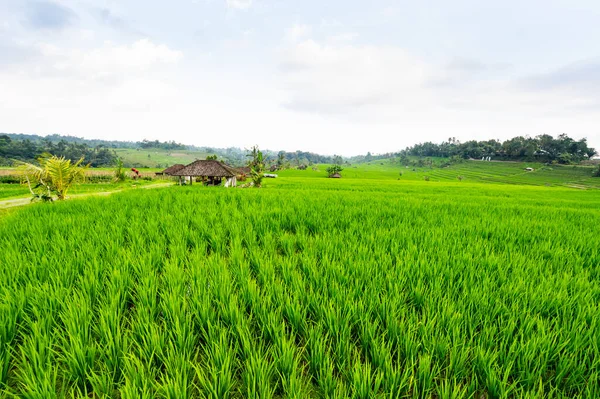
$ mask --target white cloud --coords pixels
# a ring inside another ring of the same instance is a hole
[[[14,123],[14,132],[35,128],[39,133],[48,132],[47,128],[52,126],[52,131],[62,132],[75,131],[79,133],[94,129],[94,118],[111,110],[146,110],[150,108],[159,109],[166,103],[176,101],[177,91],[173,84],[177,64],[182,57],[182,53],[148,40],[140,40],[127,45],[117,45],[108,42],[97,48],[71,48],[45,43],[37,44],[38,55],[33,60],[0,71],[0,85],[4,89],[0,107],[7,114],[1,116],[6,124]],[[22,124],[26,114],[29,122]],[[32,126],[28,128],[19,127],[19,125]]]
[[[295,24],[287,30],[286,35],[286,39],[290,41],[295,42],[306,37],[310,35],[312,31],[312,27],[310,25],[300,24]]]
[[[328,42],[333,43],[340,43],[351,42],[358,38],[359,36],[357,33],[353,32],[342,32],[328,37]]]
[[[97,79],[126,78],[130,76],[136,76],[161,65],[177,63],[182,57],[182,53],[171,49],[164,45],[154,43],[147,39],[141,39],[129,45],[118,45],[108,42],[104,43],[101,47],[89,49],[80,49],[61,48],[51,44],[44,44],[38,45],[45,59],[42,65],[46,72],[53,72],[74,77],[82,77],[86,79]]]
[[[226,0],[227,6],[230,8],[245,10],[251,7],[252,6],[253,0]]]
[[[418,90],[428,78],[430,68],[425,62],[400,49],[392,47],[362,46],[331,42],[324,44],[311,40],[306,40],[292,46],[283,52],[280,68],[282,71],[283,85],[289,95],[288,107],[327,112],[345,112],[352,108],[389,103],[413,105],[427,100],[427,93]]]

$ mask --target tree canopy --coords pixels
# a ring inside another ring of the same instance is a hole
[[[550,135],[544,134],[534,137],[526,137],[520,136],[501,142],[497,140],[478,141],[473,140],[462,143],[453,138],[438,144],[427,142],[418,144],[401,151],[399,155],[408,155],[426,157],[449,157],[458,156],[464,159],[473,158],[492,157],[499,160],[535,160],[545,162],[555,162],[564,164],[575,163],[590,158],[596,154],[596,150],[588,146],[586,138],[577,141],[562,133],[556,139]]]
[[[109,166],[115,163],[116,156],[113,150],[107,147],[100,145],[94,147],[90,147],[83,143],[69,142],[65,140],[61,140],[56,143],[47,139],[35,142],[28,139],[24,140],[15,140],[7,135],[0,135],[0,165],[12,165],[15,161],[28,162],[32,162],[45,153],[50,153],[74,162],[82,158],[92,166],[96,167],[101,166]]]

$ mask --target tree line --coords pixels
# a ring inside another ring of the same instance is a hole
[[[147,149],[152,148],[170,150],[184,150],[188,149],[188,146],[174,141],[169,141],[161,142],[158,140],[150,141],[145,139],[141,142],[138,142],[139,148]]]
[[[460,142],[453,137],[439,144],[428,142],[422,143],[409,147],[396,155],[400,156],[439,157],[447,158],[458,157],[465,159],[479,159],[487,156],[497,160],[553,162],[563,164],[577,163],[590,158],[596,154],[596,150],[588,146],[587,139],[575,140],[564,133],[555,138],[547,133],[533,137],[518,136],[501,142],[497,140],[478,141],[474,140],[464,142]]]
[[[86,163],[94,167],[109,166],[113,165],[117,157],[113,149],[100,145],[92,147],[85,144],[63,140],[56,142],[46,139],[40,141],[22,140],[13,140],[9,135],[0,135],[0,166],[13,166],[16,161],[27,162],[31,162],[35,160],[45,153],[51,154],[57,157],[62,157],[76,163],[79,159],[84,158]]]
[[[32,134],[6,133],[0,133],[3,136],[7,136],[13,140],[22,141],[28,140],[35,143],[40,143],[46,141],[57,143],[63,141],[68,143],[83,144],[93,148],[98,146],[112,148],[126,148],[130,149],[141,148],[153,148],[171,150],[177,149],[182,150],[188,149],[193,150],[198,149],[198,147],[183,144],[172,141],[149,140],[145,139],[137,142],[131,141],[104,140],[98,139],[87,139],[79,137],[67,135],[54,134],[43,136]]]

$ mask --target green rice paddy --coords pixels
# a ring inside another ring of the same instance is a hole
[[[139,190],[50,204],[34,204],[0,218],[0,397],[38,398],[508,398],[600,398],[600,191],[553,187],[573,178],[573,172],[552,184],[553,173],[533,182],[501,168],[469,171],[476,178],[457,181],[455,169],[398,173],[398,168],[380,165],[360,176],[347,169],[340,180],[322,178],[322,171],[283,171],[262,189],[229,189],[194,186]]]

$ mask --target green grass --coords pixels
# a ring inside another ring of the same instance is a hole
[[[30,195],[27,187],[22,185],[16,184],[0,184],[0,200],[23,197]]]
[[[94,194],[106,192],[118,191],[132,189],[138,187],[142,187],[154,184],[161,184],[169,181],[159,180],[148,181],[140,180],[136,182],[132,181],[128,181],[121,183],[84,183],[73,186],[69,191],[68,195],[69,197],[87,194]],[[0,184],[0,200],[6,200],[30,197],[31,195],[27,186],[26,185],[12,184]]]
[[[0,218],[0,310],[0,392],[7,397],[188,398],[317,398],[434,397],[438,398],[573,397],[600,397],[600,250],[600,191],[547,187],[393,179],[384,173],[381,178],[329,180],[312,171],[284,171],[260,190],[211,188],[199,186],[130,191],[109,196],[30,206]]]

